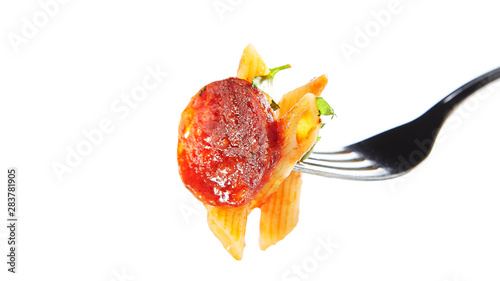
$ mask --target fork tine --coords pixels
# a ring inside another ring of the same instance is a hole
[[[295,171],[300,172],[328,177],[333,178],[348,179],[369,180],[377,180],[386,179],[394,177],[389,171],[383,168],[374,166],[362,167],[348,167],[338,166],[338,167],[327,165],[315,163],[307,162],[299,162],[295,164],[294,169]]]
[[[309,158],[301,162],[314,166],[327,168],[342,169],[348,169],[365,170],[369,170],[379,168],[373,163],[375,162],[365,159],[360,158],[348,160],[317,159],[309,157]]]
[[[358,153],[354,152],[350,150],[344,149],[345,150],[341,150],[334,152],[314,152],[306,159],[313,160],[331,162],[355,162],[364,161],[365,159]]]
[[[359,153],[346,148],[339,149],[327,152],[315,151],[305,160],[296,164],[294,168],[295,171],[330,177],[350,179],[356,178],[367,180],[379,179],[390,176],[387,170],[376,165],[376,163],[364,157]]]
[[[319,154],[343,154],[351,152],[349,149],[345,148],[340,148],[335,150],[329,151],[315,151],[312,153]]]

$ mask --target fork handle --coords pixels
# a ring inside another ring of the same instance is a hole
[[[444,98],[428,111],[435,111],[435,109],[440,109],[438,110],[445,113],[443,119],[459,104],[468,97],[475,92],[481,88],[494,81],[500,77],[500,67],[499,67],[484,74],[465,84]]]

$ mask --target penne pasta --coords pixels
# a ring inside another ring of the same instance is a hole
[[[268,200],[261,206],[260,233],[259,243],[262,250],[264,250],[280,241],[294,229],[298,222],[300,197],[300,194],[302,182],[301,173],[292,171],[288,177],[281,184],[277,192],[271,195]]]
[[[249,44],[244,50],[240,61],[237,73],[237,78],[243,79],[251,83],[254,77],[259,76],[267,75],[270,71],[263,61],[261,57],[257,52],[253,45]]]
[[[209,227],[214,234],[220,241],[225,249],[237,260],[241,260],[245,244],[245,234],[247,218],[250,210],[248,204],[241,207],[221,207],[204,204],[207,211],[207,220]]]
[[[297,103],[305,94],[310,93],[314,94],[316,96],[320,96],[328,81],[326,74],[321,76],[313,79],[306,84],[296,89],[285,94],[278,103],[279,107],[278,116],[281,117],[289,111],[291,107]]]

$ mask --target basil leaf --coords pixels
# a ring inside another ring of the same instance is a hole
[[[334,111],[333,108],[321,97],[316,97],[316,101],[319,111],[319,115],[331,115],[333,120],[334,113]]]

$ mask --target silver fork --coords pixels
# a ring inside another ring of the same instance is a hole
[[[295,171],[328,177],[355,180],[383,180],[400,176],[410,171],[424,160],[430,153],[440,129],[450,112],[460,103],[477,90],[500,77],[500,67],[499,67],[467,83],[444,98],[417,119],[364,140],[330,152],[313,152],[306,160],[297,163],[294,167]]]

